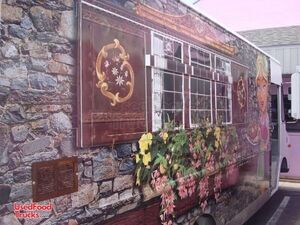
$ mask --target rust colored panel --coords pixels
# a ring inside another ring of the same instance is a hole
[[[78,183],[77,170],[78,172],[77,163],[77,157],[73,157],[69,158],[66,158],[55,160],[39,162],[32,163],[33,199],[34,202],[45,200],[67,194],[78,191]]]
[[[81,88],[79,100],[81,106],[80,109],[79,134],[80,141],[78,141],[80,147],[86,147],[97,146],[119,142],[125,142],[139,138],[146,130],[145,64],[144,60],[145,56],[145,34],[142,28],[134,24],[114,17],[102,11],[98,11],[85,5],[83,8],[82,30],[82,63],[80,84]]]

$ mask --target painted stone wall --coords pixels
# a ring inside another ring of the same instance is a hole
[[[132,157],[137,150],[137,143],[130,143],[116,146],[85,149],[79,149],[75,147],[77,83],[76,70],[76,14],[73,0],[3,0],[1,5],[0,46],[0,225],[5,224],[17,225],[46,224],[95,224],[136,207],[141,203],[141,193],[134,186],[134,162]],[[34,219],[17,219],[13,212],[13,202],[27,203],[32,200],[31,166],[33,162],[50,160],[74,155],[79,157],[79,192],[52,199],[54,210],[44,213],[44,218]],[[163,11],[167,9],[170,14],[180,14],[188,10],[173,0],[143,1],[152,7]],[[241,55],[235,56],[243,63],[254,69],[255,58],[256,52],[238,40],[234,45],[245,48]],[[177,224],[188,223],[192,224],[195,218],[201,213],[196,209],[188,214],[175,220]],[[115,4],[120,5],[129,10],[133,10],[136,1],[112,0]],[[255,71],[251,71],[250,76],[255,77]],[[248,59],[249,55],[253,55],[253,59]]]

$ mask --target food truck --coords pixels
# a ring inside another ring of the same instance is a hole
[[[277,61],[248,41],[208,17],[193,7],[178,0],[97,0],[57,1],[47,0],[43,1],[4,1],[1,5],[1,18],[0,107],[0,224],[70,224],[133,225],[185,224],[196,225],[242,224],[262,206],[277,190],[282,158],[281,150],[285,140],[283,114],[281,66]]]
[[[261,206],[268,200],[277,189],[280,164],[280,137],[272,134],[279,133],[282,126],[281,115],[281,68],[277,61],[246,40],[213,21],[193,8],[178,1],[141,1],[112,3],[108,1],[81,1],[79,21],[79,55],[80,61],[79,74],[81,83],[80,90],[81,99],[80,118],[89,118],[86,123],[81,121],[78,144],[82,147],[134,140],[138,140],[139,147],[134,156],[136,164],[135,175],[135,183],[141,194],[141,203],[124,213],[114,216],[100,224],[243,224]],[[277,131],[271,128],[271,121],[278,124]],[[271,91],[278,100],[271,102]]]

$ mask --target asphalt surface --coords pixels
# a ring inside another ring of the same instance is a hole
[[[288,182],[280,182],[279,189],[265,205],[243,225],[300,225],[300,183]]]

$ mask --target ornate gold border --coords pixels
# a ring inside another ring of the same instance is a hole
[[[99,80],[96,86],[100,89],[102,94],[113,101],[111,103],[112,106],[116,106],[117,103],[121,103],[125,102],[130,99],[133,93],[134,85],[134,72],[129,62],[128,63],[129,58],[129,54],[127,54],[124,48],[120,43],[118,39],[114,39],[114,43],[109,44],[102,47],[101,51],[98,54],[96,62],[96,70],[97,76]],[[129,90],[128,94],[124,97],[120,97],[118,92],[114,94],[114,93],[108,91],[108,84],[106,81],[106,75],[104,71],[103,72],[101,67],[102,63],[102,60],[106,59],[108,55],[108,50],[110,50],[111,49],[119,49],[120,51],[119,57],[123,60],[123,62],[121,66],[128,69],[130,76],[130,81],[127,81],[126,84],[129,88]]]

